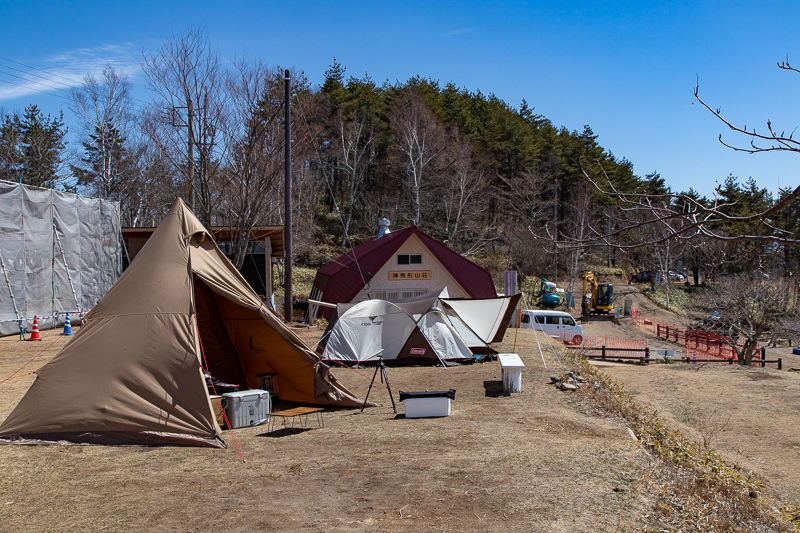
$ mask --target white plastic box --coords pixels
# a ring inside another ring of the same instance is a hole
[[[449,416],[451,409],[451,400],[455,395],[455,391],[451,389],[450,391],[422,392],[414,392],[408,393],[400,392],[400,398],[405,404],[405,418],[411,418],[436,417],[444,417]]]
[[[230,425],[233,429],[258,425],[268,422],[271,409],[270,393],[263,390],[254,389],[250,390],[226,393],[222,395],[223,403]]]
[[[525,366],[517,354],[498,354],[498,359],[501,365],[503,388],[503,392],[508,393],[518,393],[522,391],[521,380],[522,370]]]

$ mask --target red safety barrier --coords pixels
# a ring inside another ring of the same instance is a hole
[[[607,356],[619,355],[617,356],[632,355],[630,350],[641,350],[642,352],[649,347],[648,341],[643,339],[636,339],[615,337],[606,335],[586,335],[581,346],[588,349],[599,349],[605,346]]]
[[[727,361],[731,358],[736,358],[736,354],[732,345],[736,344],[740,349],[743,345],[742,341],[714,333],[695,330],[659,320],[654,317],[644,317],[640,316],[637,308],[635,315],[636,319],[634,321],[638,327],[658,337],[684,346],[686,351],[686,357],[706,359],[711,358]],[[762,357],[760,345],[756,345],[753,361],[760,361]]]

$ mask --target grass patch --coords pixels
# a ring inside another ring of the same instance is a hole
[[[666,285],[660,284],[654,287],[648,284],[642,284],[641,288],[641,292],[658,306],[684,316],[691,310],[694,304],[693,293],[703,288],[684,284],[671,284],[669,293],[671,306],[667,307],[667,300]]]
[[[307,301],[310,295],[317,269],[313,268],[298,266],[294,266],[292,272],[292,293],[295,301]],[[285,293],[283,276],[278,274],[277,268],[275,271],[275,300],[282,303]]]
[[[724,461],[714,449],[691,439],[668,425],[656,411],[637,402],[623,386],[595,368],[579,355],[569,355],[569,363],[594,386],[583,386],[575,400],[595,415],[620,417],[624,420],[650,455],[661,463],[662,468],[655,468],[640,481],[654,497],[654,511],[649,517],[649,525],[656,531],[800,531],[800,509],[794,505],[779,508],[763,495],[764,484],[751,472],[746,473]]]

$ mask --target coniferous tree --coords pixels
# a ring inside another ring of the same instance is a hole
[[[57,117],[46,116],[36,105],[29,105],[21,116],[17,114],[6,116],[0,129],[0,157],[2,164],[0,168],[3,178],[37,186],[54,186],[62,179],[63,153],[67,144],[65,137],[68,131],[63,122],[63,112]]]
[[[93,196],[108,198],[118,196],[122,185],[128,176],[129,164],[124,144],[125,140],[118,130],[111,123],[107,123],[89,136],[89,140],[82,143],[84,150],[84,156],[80,161],[80,165],[70,165],[73,174],[77,179],[77,185]]]

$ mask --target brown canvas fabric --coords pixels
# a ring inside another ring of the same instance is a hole
[[[31,388],[0,427],[0,441],[29,443],[176,444],[223,446],[200,366],[204,350],[213,375],[254,388],[258,372],[276,372],[282,399],[299,402],[359,407],[363,403],[338,384],[316,355],[264,305],[222,253],[194,215],[179,199],[133,262],[109,292],[87,316],[85,325],[52,361],[39,370]]]
[[[409,336],[406,342],[397,357],[397,362],[407,364],[437,364],[439,360],[434,350],[424,335],[419,329],[415,329]]]

